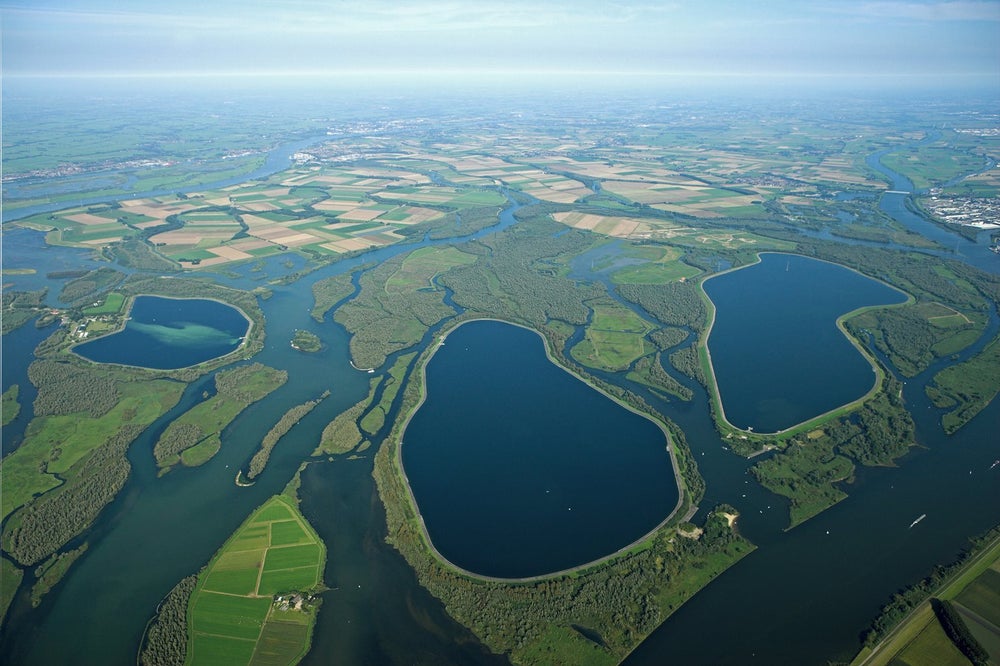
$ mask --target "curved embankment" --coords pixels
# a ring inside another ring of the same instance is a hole
[[[570,574],[597,566],[633,550],[647,541],[678,516],[683,507],[689,506],[681,520],[688,520],[697,510],[698,506],[691,506],[677,456],[677,448],[666,426],[662,421],[609,393],[602,388],[558,362],[552,352],[548,341],[542,333],[527,326],[493,317],[477,317],[460,321],[441,333],[438,344],[433,345],[418,363],[417,374],[419,378],[419,397],[413,406],[400,413],[398,432],[394,429],[393,440],[398,443],[394,452],[394,466],[405,488],[408,503],[420,526],[422,541],[437,560],[463,575],[480,580],[504,582],[531,582]],[[671,464],[678,493],[678,498],[672,510],[653,528],[633,541],[602,557],[571,567],[539,575],[511,578],[484,575],[461,567],[453,563],[438,550],[431,538],[402,461],[402,447],[407,426],[427,398],[426,368],[449,334],[461,326],[472,321],[494,321],[531,331],[541,338],[548,361],[621,407],[654,423],[663,434]]]
[[[700,292],[709,314],[708,322],[698,341],[699,358],[707,380],[712,411],[720,431],[744,439],[757,438],[785,437],[811,430],[835,417],[843,415],[857,409],[881,390],[885,379],[885,370],[874,355],[846,329],[845,321],[872,309],[888,307],[897,307],[914,302],[911,295],[884,281],[873,278],[850,267],[825,260],[792,253],[759,252],[755,263],[736,267],[705,277],[699,284]],[[869,364],[875,376],[872,386],[862,395],[856,399],[828,410],[798,423],[773,432],[761,432],[737,427],[727,419],[708,342],[716,320],[716,306],[705,290],[704,284],[714,278],[758,265],[762,260],[762,254],[790,255],[837,266],[892,289],[905,297],[904,301],[899,303],[866,305],[851,310],[838,316],[834,321],[836,327]],[[765,445],[753,455],[758,455],[772,448]]]

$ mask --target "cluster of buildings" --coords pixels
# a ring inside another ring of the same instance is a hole
[[[936,218],[946,223],[972,226],[984,229],[1000,229],[1000,198],[983,198],[949,197],[937,195],[932,192],[931,196],[922,199],[920,203],[925,210]]]

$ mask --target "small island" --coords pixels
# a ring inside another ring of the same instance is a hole
[[[295,334],[291,343],[292,348],[305,353],[314,353],[320,351],[322,347],[322,343],[319,337],[312,333],[301,329],[296,329]]]

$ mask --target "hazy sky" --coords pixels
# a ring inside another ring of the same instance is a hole
[[[603,0],[503,0],[475,2],[464,0],[291,0],[280,2],[213,0],[1,0],[4,74],[123,74],[410,71],[414,72],[457,71],[631,72],[664,74],[920,78],[958,75],[1000,85],[1000,0],[681,0],[673,2],[619,2]]]

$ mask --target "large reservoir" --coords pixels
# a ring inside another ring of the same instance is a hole
[[[195,365],[232,352],[241,344],[251,324],[244,314],[227,304],[207,299],[176,299],[148,296],[138,296],[133,303],[128,321],[123,331],[77,346],[74,352],[92,361],[144,367],[156,369],[176,369]]]
[[[581,565],[610,554],[644,536],[666,518],[677,504],[678,491],[664,433],[656,423],[627,409],[549,361],[541,337],[532,331],[497,321],[475,321],[454,329],[426,367],[426,401],[414,414],[403,436],[402,462],[430,538],[440,554],[455,565],[481,575],[509,578],[542,575]]]
[[[841,266],[796,255],[762,254],[760,263],[707,280],[703,288],[716,307],[716,314],[708,344],[726,418],[735,427],[762,432],[777,432],[837,408],[863,396],[874,385],[875,373],[870,363],[836,325],[837,318],[860,307],[904,302],[906,296],[897,290]]]

